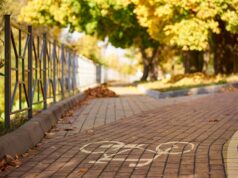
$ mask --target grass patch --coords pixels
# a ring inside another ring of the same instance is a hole
[[[155,90],[163,92],[165,92],[179,90],[196,88],[208,86],[217,85],[223,84],[227,83],[222,81],[217,83],[204,84],[190,85],[177,86],[173,86],[157,89],[153,89]]]
[[[11,119],[11,127],[7,129],[8,128],[5,128],[4,124],[5,124],[3,120],[0,120],[0,136],[1,136],[16,129],[22,125],[27,121],[26,117],[21,117],[17,118]]]
[[[150,82],[146,82],[138,83],[142,86],[146,88],[163,92],[178,90],[195,88],[200,87],[208,86],[217,85],[223,84],[231,82],[238,82],[238,76],[233,75],[229,76],[221,75],[214,76],[208,75],[201,73],[194,73],[196,74],[191,74],[177,75],[173,76],[169,79],[165,79],[158,81]]]

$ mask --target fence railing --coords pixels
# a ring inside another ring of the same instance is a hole
[[[80,87],[84,87],[98,83],[104,83],[108,80],[121,80],[130,79],[125,75],[123,75],[115,71],[94,63],[82,56],[77,55],[74,51],[62,44],[60,44],[56,41],[52,41],[47,38],[47,34],[39,35],[34,34],[32,26],[22,27],[15,25],[11,22],[10,15],[5,15],[4,20],[4,58],[5,62],[4,75],[4,100],[4,111],[5,127],[9,128],[11,124],[11,116],[20,115],[24,112],[24,117],[31,118],[35,112],[47,108],[49,104],[54,103],[78,92]]]

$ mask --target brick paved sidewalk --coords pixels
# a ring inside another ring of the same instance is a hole
[[[72,135],[79,132],[82,132],[88,129],[92,129],[97,127],[103,125],[116,121],[123,118],[126,118],[135,114],[141,113],[149,110],[154,108],[158,106],[158,102],[152,98],[140,95],[135,96],[122,96],[114,98],[101,98],[90,100],[79,109],[75,110],[73,116],[70,118],[68,123],[63,122],[57,125],[57,129],[61,129],[57,133],[57,137],[59,138]],[[72,130],[67,128],[75,128]]]
[[[146,96],[142,95],[142,93],[134,87],[120,87],[110,87],[110,89],[115,91],[120,97],[112,98],[100,98],[91,100],[74,111],[74,115],[70,118],[68,123],[63,122],[58,124],[56,128],[61,130],[57,134],[57,138],[59,138],[67,136],[93,128],[106,124],[110,123],[123,118],[127,118],[136,114],[140,113],[156,108],[162,107],[168,105],[190,101],[199,98],[206,97],[206,95],[192,96],[188,97],[170,98],[161,100],[157,100],[153,98]],[[72,130],[67,128],[75,128]]]
[[[102,104],[106,101],[108,107],[112,105],[117,107],[115,100],[119,103],[125,103],[129,102],[128,106],[138,108],[131,114],[121,114],[124,119],[119,118],[115,121],[105,125],[94,128],[94,132],[78,132],[79,130],[61,138],[44,140],[42,144],[35,153],[34,156],[24,159],[21,167],[10,170],[5,177],[87,177],[91,178],[96,177],[133,177],[137,178],[144,177],[166,177],[170,178],[177,177],[209,177],[213,178],[226,177],[227,171],[230,177],[238,177],[237,168],[237,145],[238,140],[235,134],[234,139],[228,141],[238,129],[238,106],[236,103],[238,99],[237,92],[231,93],[217,94],[193,100],[184,99],[189,101],[171,105],[176,101],[167,100],[167,105],[165,106],[158,101],[153,101],[144,96],[128,96],[120,98],[113,100],[114,104],[110,103],[110,99],[104,99],[95,100],[90,104],[82,108],[80,117],[86,113],[85,109],[96,102],[95,107],[106,107]],[[96,124],[90,120],[101,114],[97,113],[85,121]],[[115,112],[121,110],[116,107]],[[87,117],[92,113],[88,112]],[[224,170],[228,165],[229,169]],[[105,123],[105,119],[100,119]],[[153,103],[153,107],[149,105]],[[148,103],[146,106],[146,99]]]

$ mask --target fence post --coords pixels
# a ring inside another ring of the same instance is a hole
[[[102,66],[100,64],[96,64],[96,75],[97,81],[96,82],[100,84],[102,83]]]
[[[29,119],[32,118],[32,102],[33,104],[32,99],[33,101],[32,94],[32,51],[33,39],[32,30],[32,26],[28,26],[28,35],[29,39],[28,44],[28,105],[29,103],[28,110],[28,117]]]
[[[46,60],[47,54],[47,36],[45,32],[43,35],[43,80],[44,96],[44,109],[47,109],[47,72],[46,74],[47,70],[47,60],[46,62],[47,58]]]
[[[75,69],[75,63],[76,57],[75,53],[73,53],[72,62],[72,67],[71,65],[72,69],[72,88],[74,94],[75,88],[75,80],[76,76]]]
[[[55,104],[56,100],[56,41],[54,41],[53,46],[53,53],[52,58],[53,56],[53,100]]]
[[[70,94],[71,90],[71,58],[72,54],[71,56],[71,50],[69,49],[67,49],[67,60],[68,64],[67,62],[68,69],[68,73],[67,76],[68,74],[67,79],[68,79],[67,82],[68,93],[70,96],[71,92]]]
[[[61,71],[61,79],[62,91],[61,96],[62,94],[62,99],[64,99],[64,86],[65,88],[64,79],[64,63],[65,59],[63,58],[65,58],[64,53],[64,46],[62,43],[61,48],[61,60],[62,64],[61,68],[62,66]]]
[[[4,18],[4,50],[5,68],[5,77],[4,82],[5,94],[4,92],[5,98],[5,104],[4,108],[5,116],[5,126],[6,128],[10,128],[10,122],[11,104],[11,30],[10,19],[10,15],[5,15]]]

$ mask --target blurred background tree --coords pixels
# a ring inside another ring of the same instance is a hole
[[[213,54],[214,66],[214,70],[215,74],[221,73],[224,74],[237,73],[237,61],[238,63],[237,54],[237,45],[238,15],[237,11],[238,0],[233,0],[229,1],[225,0],[203,1],[205,0],[190,0],[176,1],[170,0],[166,1],[162,0],[153,0],[149,1],[139,0],[131,0],[136,5],[135,12],[141,25],[147,28],[150,36],[164,44],[178,47],[182,52],[183,62],[184,60],[185,73],[199,72],[203,71],[204,57],[204,52],[208,52]]]
[[[178,1],[170,0],[166,1],[162,0],[152,0],[148,1],[140,0],[59,0],[37,0],[31,1],[23,0],[19,1],[11,0],[6,4],[10,5],[13,10],[14,17],[19,14],[20,8],[15,4],[20,2],[23,7],[17,20],[30,23],[36,26],[44,26],[44,29],[54,29],[50,31],[54,38],[58,38],[61,34],[61,28],[69,28],[71,32],[76,31],[85,33],[85,40],[70,43],[73,47],[86,56],[97,62],[107,64],[107,60],[103,57],[97,44],[99,40],[103,41],[107,39],[109,43],[116,47],[131,50],[132,48],[137,49],[135,55],[140,62],[143,71],[142,80],[151,79],[157,79],[159,71],[174,74],[183,72],[188,73],[204,72],[208,73],[223,74],[238,73],[238,52],[237,41],[238,19],[237,12],[238,4],[237,0],[216,0],[212,1],[196,0],[188,0]]]
[[[99,40],[103,40],[107,38],[110,43],[114,46],[126,49],[135,46],[141,51],[143,62],[143,73],[142,80],[146,80],[149,74],[153,80],[157,78],[157,69],[156,61],[158,52],[159,42],[152,39],[147,32],[146,28],[142,27],[138,22],[134,13],[134,4],[124,1],[110,1],[90,0],[74,1],[76,0],[63,1],[65,0],[56,1],[37,0],[29,3],[27,7],[24,8],[20,17],[21,20],[38,25],[44,25],[65,27],[69,27],[73,31],[82,31],[89,35],[96,35]]]

